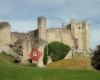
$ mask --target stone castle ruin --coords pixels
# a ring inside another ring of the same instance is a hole
[[[46,23],[46,18],[44,17],[38,17],[38,29],[31,31],[30,31],[27,33],[21,33],[15,32],[11,32],[11,25],[7,22],[0,22],[0,51],[8,51],[9,49],[9,45],[14,44],[16,44],[16,46],[22,46],[23,48],[23,62],[28,61],[26,60],[30,57],[28,56],[31,51],[32,48],[34,47],[38,47],[39,49],[42,53],[43,54],[44,52],[44,48],[47,44],[52,42],[53,41],[58,41],[68,45],[71,47],[71,51],[69,53],[65,58],[67,59],[68,58],[72,58],[72,56],[71,56],[74,50],[74,52],[81,52],[87,55],[90,51],[90,38],[89,25],[87,21],[77,22],[78,21],[74,18],[71,19],[70,24],[63,23],[62,26],[62,28],[52,28],[46,29],[47,25],[46,26],[47,21]],[[43,56],[42,56],[41,60],[40,60],[38,65],[41,66],[43,65]]]

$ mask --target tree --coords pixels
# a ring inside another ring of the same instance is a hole
[[[54,41],[52,42],[45,47],[44,52],[44,63],[48,62],[47,61],[47,56],[50,56],[52,60],[53,61],[57,61],[62,59],[67,55],[70,50],[70,47],[67,45],[63,43],[56,41]],[[47,52],[48,52],[48,53],[47,54]]]
[[[100,45],[96,46],[98,47],[93,51],[92,59],[91,57],[91,63],[94,68],[98,70],[100,70]]]

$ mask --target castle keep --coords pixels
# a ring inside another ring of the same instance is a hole
[[[52,42],[53,41],[58,41],[68,45],[72,48],[70,49],[76,49],[87,52],[87,53],[89,52],[90,44],[89,25],[87,21],[77,22],[78,21],[74,18],[71,19],[70,24],[63,23],[62,26],[62,28],[52,28],[46,29],[47,27],[47,21],[45,17],[39,17],[37,23],[38,21],[38,29],[31,31],[30,31],[27,33],[21,33],[15,32],[11,32],[11,25],[7,22],[0,22],[0,51],[5,51],[9,50],[9,45],[11,44],[15,44],[17,41],[19,44],[19,45],[23,46],[24,51],[23,52],[23,60],[26,61],[24,60],[28,59],[28,55],[33,47],[39,47],[40,50],[43,54],[44,52],[44,48],[47,44]],[[40,64],[41,66],[42,62],[43,56],[40,62]]]

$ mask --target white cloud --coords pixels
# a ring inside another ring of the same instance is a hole
[[[25,32],[31,31],[37,29],[37,26],[35,21],[23,21],[25,22],[21,21],[19,21],[13,22],[13,21],[9,24],[11,24],[12,30],[12,31]]]
[[[99,45],[100,43],[100,26],[99,28],[100,24],[94,24],[96,25],[92,25],[91,30],[91,44],[93,48],[97,46],[95,45]]]

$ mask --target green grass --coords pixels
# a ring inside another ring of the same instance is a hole
[[[0,80],[100,80],[100,71],[92,70],[75,70],[59,69],[58,68],[56,69],[44,68],[40,69],[42,68],[31,67],[25,66],[14,64],[6,57],[5,59],[3,54],[3,58],[1,54],[0,56]]]

